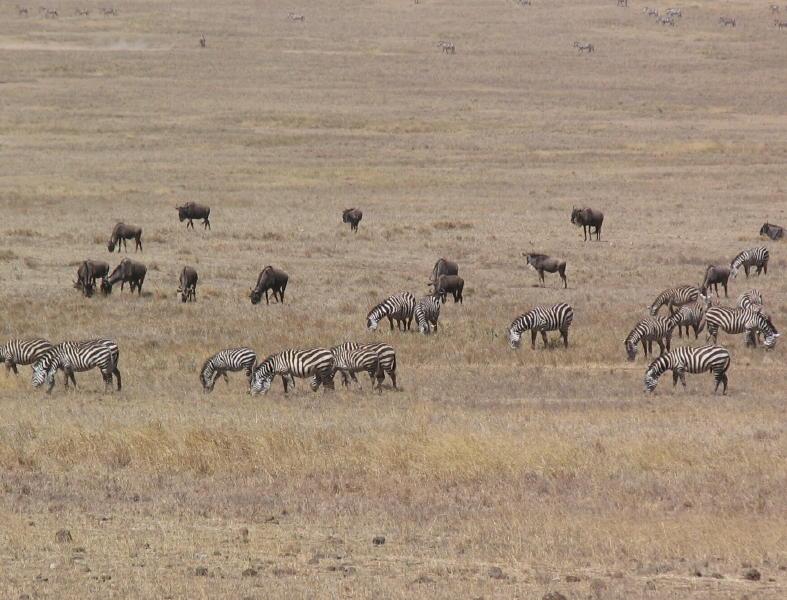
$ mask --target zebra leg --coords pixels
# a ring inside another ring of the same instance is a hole
[[[221,371],[220,374],[223,378],[224,379],[226,384],[229,385],[229,380],[226,371]]]
[[[531,330],[531,348],[534,349],[535,349],[535,344],[537,332],[535,330]]]
[[[284,393],[287,394],[288,392],[288,383],[289,379],[286,373],[281,375],[282,383],[283,383]],[[318,383],[319,385],[319,380]]]
[[[117,391],[121,391],[122,386],[121,383],[121,375],[119,370],[115,364],[112,373],[115,377],[117,382]],[[111,384],[111,378],[110,380],[110,386]]]
[[[18,376],[18,372],[16,363],[12,361],[8,362],[10,363],[6,363],[6,369],[7,375],[9,370],[13,370],[14,374]]]
[[[717,379],[716,390],[718,387],[719,380],[723,385],[723,395],[726,395],[727,391],[728,382],[728,378],[726,374],[726,372],[722,372],[718,378]]]
[[[566,348],[568,348],[568,329],[564,330],[560,331],[562,338],[563,336],[564,346]]]
[[[665,352],[665,345],[661,338],[658,338],[656,341],[659,347],[660,356],[662,356]]]
[[[648,347],[647,342],[645,339],[642,339],[641,342],[643,349],[645,358],[647,358],[649,355]]]
[[[391,379],[393,388],[398,389],[397,385],[396,376],[396,372],[391,370],[388,374]]]
[[[547,348],[548,346],[547,336],[546,331],[543,331],[542,329],[541,333],[542,341],[543,339],[544,348]]]
[[[356,376],[355,372],[350,371],[349,374],[353,382],[355,383],[359,390],[362,390],[362,387]]]

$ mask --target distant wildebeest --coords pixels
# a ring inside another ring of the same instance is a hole
[[[448,260],[444,258],[440,258],[435,264],[433,268],[429,283],[429,285],[435,286],[438,280],[441,275],[458,275],[459,267],[457,263]]]
[[[357,232],[359,223],[362,219],[363,215],[362,210],[354,208],[344,209],[342,215],[342,222],[351,224],[351,231]]]
[[[255,288],[251,289],[250,296],[252,304],[258,304],[261,300],[263,292],[265,294],[266,304],[269,304],[268,290],[272,290],[274,302],[278,298],[280,303],[284,303],[284,295],[288,280],[288,276],[285,272],[268,264],[260,273]]]
[[[706,270],[705,276],[702,284],[700,288],[702,295],[707,296],[710,291],[710,287],[713,287],[717,296],[719,296],[718,289],[719,283],[723,286],[726,298],[728,295],[727,287],[730,274],[730,268],[725,266],[709,265]]]
[[[591,241],[593,234],[593,228],[595,229],[596,239],[600,241],[600,234],[604,219],[604,214],[600,211],[590,208],[579,208],[573,207],[571,215],[571,223],[577,226],[583,226],[584,240],[587,241],[589,234]]]
[[[29,14],[28,8],[17,5],[17,8],[19,16],[28,16]]]
[[[112,253],[117,245],[117,251],[120,252],[121,243],[127,252],[127,239],[135,239],[135,251],[142,251],[142,244],[141,240],[142,232],[142,228],[135,226],[126,224],[122,222],[118,222],[114,227],[112,231],[111,236],[107,243],[107,248]]]
[[[77,279],[74,283],[74,288],[81,290],[85,297],[91,297],[95,288],[95,283],[97,279],[105,279],[109,271],[109,264],[103,261],[97,261],[89,259],[82,262],[79,267],[77,273]],[[102,284],[102,291],[105,291],[105,287]]]
[[[736,27],[736,20],[735,18],[725,17],[723,16],[719,18],[719,23],[726,27],[727,26]]]
[[[775,241],[782,239],[784,235],[784,231],[783,227],[777,225],[771,224],[766,222],[761,228],[759,233],[762,237],[764,235]]]
[[[434,290],[435,294],[439,295],[443,303],[445,303],[448,292],[452,294],[455,303],[458,302],[463,304],[463,295],[464,279],[456,275],[441,275],[434,285]]]
[[[182,302],[192,301],[196,301],[196,287],[198,280],[198,275],[195,269],[189,266],[185,266],[180,274],[178,291],[181,295]]]
[[[566,265],[566,261],[551,257],[544,254],[534,253],[521,253],[526,257],[527,265],[538,273],[542,286],[545,285],[544,272],[554,273],[558,272],[560,277],[564,284],[564,288],[567,288],[567,279],[565,273]]]
[[[118,281],[121,282],[121,290],[122,292],[127,281],[130,285],[131,294],[136,289],[141,296],[141,290],[146,274],[146,267],[144,264],[124,258],[116,268],[112,272],[107,280],[111,291],[111,286],[115,285]]]
[[[192,202],[188,202],[182,206],[177,207],[180,223],[188,219],[187,230],[189,226],[194,230],[193,219],[203,219],[203,225],[204,229],[211,229],[209,217],[210,213],[210,207]]]

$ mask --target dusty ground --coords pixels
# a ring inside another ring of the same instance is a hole
[[[741,249],[756,245],[763,220],[787,225],[784,183],[787,141],[784,65],[787,42],[763,2],[691,2],[675,28],[662,27],[643,14],[640,2],[620,10],[612,2],[486,2],[402,1],[278,3],[180,1],[118,3],[119,16],[76,17],[73,2],[58,2],[61,18],[19,17],[8,3],[0,7],[0,293],[2,337],[42,335],[54,340],[110,335],[120,344],[124,391],[105,395],[97,373],[78,374],[78,393],[31,391],[27,366],[18,378],[0,376],[0,597],[397,597],[540,598],[553,590],[571,598],[783,598],[787,589],[784,341],[772,352],[744,349],[742,337],[720,336],[733,353],[728,397],[713,397],[710,377],[689,376],[689,391],[673,391],[667,376],[650,399],[641,394],[645,362],[626,363],[622,340],[656,294],[667,285],[698,282],[707,263],[726,263]],[[266,398],[248,398],[240,375],[204,397],[196,373],[204,357],[225,346],[249,343],[262,355],[292,346],[329,345],[345,339],[390,341],[398,349],[402,392],[310,394],[303,384],[287,399],[278,384]],[[364,314],[378,299],[405,288],[421,295],[431,266],[440,255],[458,260],[466,282],[465,305],[445,305],[437,337],[365,332]],[[88,256],[117,262],[103,244],[118,219],[142,226],[148,275],[143,296],[82,299],[70,286],[78,263]],[[569,301],[576,309],[570,349],[509,351],[503,333],[513,318],[538,302]],[[777,327],[787,328],[784,242],[771,244],[770,274],[753,282],[733,281],[730,301],[753,284],[762,290]],[[260,269],[269,262],[291,273],[286,305],[252,306],[246,296]],[[569,290],[552,275],[542,290],[520,256],[535,249],[567,259]],[[572,205],[595,205],[607,214],[601,243],[585,243],[568,218]],[[213,230],[186,232],[173,207],[189,199],[211,205]],[[173,292],[182,265],[193,264],[201,274],[196,305],[182,305]],[[353,205],[366,213],[356,236],[340,223],[340,210]],[[594,55],[577,55],[573,40],[593,42]],[[438,40],[452,39],[456,55],[440,54]],[[738,17],[735,30],[717,25],[721,14]],[[288,11],[303,12],[305,23],[287,21]],[[762,574],[758,582],[743,578],[750,567]],[[60,529],[69,529],[71,541],[57,542]]]

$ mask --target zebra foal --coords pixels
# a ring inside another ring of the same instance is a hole
[[[522,333],[527,330],[531,330],[531,347],[535,349],[536,334],[540,331],[545,348],[547,344],[547,331],[559,330],[564,342],[564,347],[568,348],[568,330],[573,320],[573,309],[568,304],[561,303],[550,306],[537,306],[518,317],[513,321],[508,330],[508,340],[512,349],[520,348]]]
[[[44,353],[52,348],[52,344],[48,340],[41,338],[34,338],[32,339],[11,339],[0,347],[0,362],[5,363],[6,375],[11,371],[18,375],[17,365],[30,365],[36,362]]]
[[[660,377],[667,370],[673,370],[673,386],[677,385],[678,379],[686,389],[685,373],[698,374],[709,371],[713,374],[715,382],[714,394],[718,391],[719,384],[723,384],[723,394],[727,393],[728,379],[726,373],[730,364],[730,354],[725,348],[714,345],[709,345],[694,348],[690,347],[683,347],[677,348],[658,358],[648,367],[644,378],[645,392],[654,392]]]
[[[268,357],[254,368],[250,382],[250,394],[267,393],[276,374],[282,377],[285,395],[288,391],[288,383],[292,381],[292,377],[305,378],[311,378],[311,390],[316,392],[320,385],[328,389],[335,389],[333,384],[335,360],[331,350],[323,348],[314,348],[302,350],[289,349]]]
[[[257,358],[256,354],[251,348],[245,347],[223,349],[207,359],[201,368],[199,378],[205,393],[209,393],[213,391],[216,379],[221,376],[229,384],[227,372],[245,371],[247,379],[250,381]]]
[[[105,385],[105,390],[112,387],[112,375],[116,376],[117,390],[121,391],[121,375],[117,366],[119,359],[119,351],[116,341],[108,339],[93,339],[82,341],[68,341],[57,344],[41,355],[33,365],[32,383],[35,388],[47,383],[47,393],[51,393],[55,383],[55,375],[58,369],[63,371],[65,375],[65,385],[67,389],[69,377],[76,389],[76,384],[74,373],[87,371],[96,368],[100,369]]]

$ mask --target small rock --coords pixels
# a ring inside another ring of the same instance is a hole
[[[694,569],[691,574],[692,576],[697,577],[702,577],[702,572],[698,569]]]
[[[242,577],[255,577],[258,575],[258,571],[253,568],[246,568],[242,573]]]
[[[724,577],[723,575],[717,572],[714,572],[710,577],[717,579],[723,579]]]
[[[194,571],[194,575],[197,576],[201,576],[205,577],[208,576],[208,569],[205,567],[196,567]]]
[[[373,545],[378,546],[385,544],[386,538],[383,536],[375,536],[372,541]]]
[[[578,576],[572,575],[568,575],[564,577],[565,581],[571,583],[580,582],[581,580],[582,579]]]
[[[656,585],[654,581],[650,580],[648,580],[645,584],[645,589],[648,591],[655,591],[656,589]]]
[[[103,582],[109,581],[112,579],[111,575],[106,574],[102,574],[99,578],[100,581]]]
[[[23,485],[21,488],[21,494],[24,495],[30,495],[31,491],[30,487],[27,485]]]
[[[277,568],[273,569],[272,574],[278,577],[289,576],[297,575],[294,569],[287,567],[282,568]]]
[[[542,597],[542,600],[567,600],[565,596],[559,592],[555,591],[551,591],[546,594]]]
[[[244,527],[240,529],[240,537],[242,542],[244,543],[248,543],[249,541],[249,532],[248,528]]]
[[[265,519],[265,523],[277,524],[279,523],[278,519],[274,516],[270,516]]]
[[[424,574],[422,574],[412,582],[415,584],[428,584],[435,583],[433,579]]]
[[[493,566],[488,569],[487,575],[491,578],[496,579],[507,579],[507,575],[503,572],[501,568],[496,566]]]
[[[65,529],[61,529],[55,534],[55,538],[56,542],[63,544],[64,543],[71,543],[73,540],[72,536],[69,530]]]
[[[751,581],[759,581],[761,578],[761,573],[755,568],[748,568],[743,574],[744,579]]]
[[[28,594],[24,594],[24,593],[19,596],[18,600],[30,600],[30,596]]]

